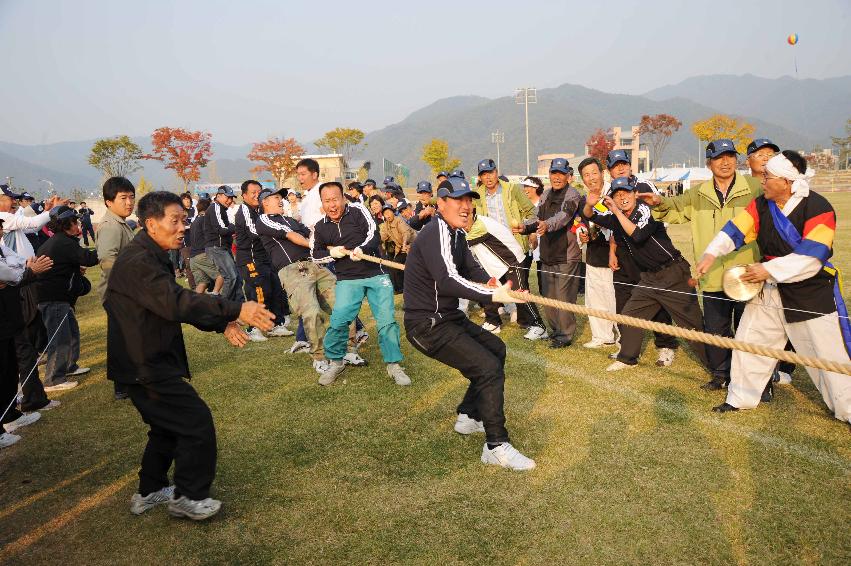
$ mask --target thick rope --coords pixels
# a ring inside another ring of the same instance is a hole
[[[509,291],[509,295],[516,299],[587,316],[591,316],[630,326],[662,333],[691,341],[703,343],[722,348],[733,349],[792,363],[832,372],[851,375],[851,364],[811,357],[788,351],[766,347],[730,338],[723,337],[699,331],[617,314],[540,296],[525,292]],[[404,264],[362,254],[361,259],[404,271]]]

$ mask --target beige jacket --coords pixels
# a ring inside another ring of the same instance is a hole
[[[110,271],[120,250],[124,248],[135,236],[134,231],[127,225],[126,220],[107,210],[96,231],[95,243],[100,266],[102,270],[102,275],[98,285],[98,292],[103,302]]]

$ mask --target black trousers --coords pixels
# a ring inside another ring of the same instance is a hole
[[[264,304],[275,316],[275,323],[278,324],[283,322],[285,316],[290,314],[289,306],[285,296],[278,276],[269,263],[252,263],[239,266],[238,270],[243,282],[243,289],[246,300],[260,302]]]
[[[537,306],[533,303],[517,303],[517,325],[525,329],[531,326],[537,326],[545,328],[544,323],[540,316]],[[528,290],[528,270],[521,269],[521,267],[516,266],[510,268],[500,280],[501,284],[510,281],[514,290]],[[501,326],[502,322],[498,311],[502,303],[488,303],[483,306],[486,321],[496,326]],[[523,275],[526,274],[525,281]]]
[[[725,337],[732,338],[735,334],[735,329],[738,325],[744,310],[745,304],[744,302],[730,300],[723,291],[710,292],[706,291],[702,293],[703,299],[703,308],[704,328],[705,332]],[[729,382],[732,354],[731,350],[709,345],[705,345],[708,367],[714,378]]]
[[[16,420],[22,416],[21,412],[16,409],[16,398],[18,391],[18,367],[14,337],[10,337],[0,339],[0,416],[5,412],[1,424],[5,424]],[[5,432],[0,425],[0,434]]]
[[[91,223],[81,223],[80,225],[84,244],[87,248],[89,246],[89,242],[88,237],[90,235],[92,239],[93,244],[95,240],[95,234]]]
[[[389,268],[389,273],[392,284],[393,284],[394,294],[402,293],[404,284],[404,271],[391,268]],[[390,254],[388,253],[387,259],[395,262],[404,264],[407,257],[407,253]]]
[[[633,259],[625,249],[619,246],[616,253],[620,269],[613,272],[613,276],[616,304],[616,313],[622,314],[624,308],[640,282],[641,274]],[[679,345],[676,339],[672,336],[660,333],[654,333],[654,343],[657,349],[665,348],[676,349]],[[666,324],[672,324],[671,315],[663,308],[650,320]],[[623,335],[624,325],[618,325],[619,333]]]
[[[505,344],[497,337],[471,321],[458,310],[459,316],[433,325],[432,319],[405,324],[407,339],[414,347],[427,356],[458,370],[470,383],[463,399],[456,412],[467,414],[470,418],[483,421],[487,442],[493,444],[509,441],[504,412],[504,366],[506,354]]]
[[[21,405],[21,410],[26,412],[37,411],[50,403],[41,381],[37,365],[38,353],[32,342],[33,329],[29,325],[18,334],[14,338],[19,373],[18,378],[21,385],[23,399]],[[36,321],[41,324],[40,318]]]
[[[139,493],[144,496],[169,485],[167,473],[173,461],[175,492],[176,497],[182,495],[194,500],[201,500],[209,497],[210,488],[215,475],[217,453],[215,428],[210,410],[191,385],[181,378],[170,378],[159,382],[127,385],[129,396],[145,423],[149,425],[148,442],[141,461]]]
[[[642,272],[640,286],[635,288],[629,300],[623,309],[623,315],[652,321],[662,308],[669,313],[677,325],[684,328],[703,330],[703,319],[694,289],[687,284],[691,276],[689,263],[685,260],[682,259],[657,272]],[[621,348],[617,358],[621,362],[631,365],[637,364],[640,353],[645,331],[636,327],[623,325],[621,329]],[[705,349],[703,343],[691,342],[691,346],[703,365],[708,367]]]

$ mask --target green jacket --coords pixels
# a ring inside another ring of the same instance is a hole
[[[676,197],[663,197],[661,204],[653,209],[653,216],[658,220],[671,224],[690,223],[695,261],[699,261],[708,245],[725,224],[746,208],[753,199],[762,194],[761,185],[753,184],[746,176],[736,175],[722,208],[715,191],[713,180],[706,181]],[[715,262],[712,268],[700,281],[700,290],[712,292],[722,291],[722,277],[724,270],[739,264],[750,264],[759,260],[759,252],[755,241]]]
[[[502,193],[502,198],[509,222],[509,228],[521,226],[525,220],[532,218],[535,213],[535,208],[520,186],[499,180]],[[482,184],[473,189],[479,194],[480,199],[474,199],[475,206],[478,214],[489,216],[487,207],[486,194],[488,189]],[[526,253],[529,249],[528,236],[520,234],[515,234],[516,239]]]

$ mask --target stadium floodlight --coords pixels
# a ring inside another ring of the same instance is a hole
[[[537,104],[537,93],[535,87],[522,87],[515,90],[515,100],[516,104],[524,105],[525,111],[525,123],[526,145],[526,172],[527,176],[531,174],[530,171],[529,133],[528,104]]]
[[[496,144],[497,152],[497,169],[501,172],[500,159],[500,144],[503,144],[505,140],[503,131],[502,133],[497,129],[496,131],[491,133],[492,143]]]

